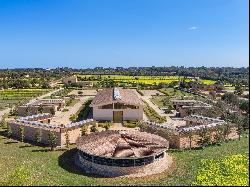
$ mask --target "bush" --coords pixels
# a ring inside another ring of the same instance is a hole
[[[131,128],[135,128],[140,126],[140,122],[139,121],[135,121],[129,120],[128,121],[124,121],[123,124],[124,127]]]

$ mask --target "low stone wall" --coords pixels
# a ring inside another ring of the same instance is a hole
[[[160,126],[155,125],[151,125],[143,124],[140,126],[141,131],[144,131],[149,133],[156,134],[164,138],[169,141],[169,147],[172,148],[176,148],[176,149],[180,148],[180,138],[178,133],[173,131],[164,129],[159,127]]]
[[[190,137],[189,139],[188,135],[180,134],[179,132],[166,129],[164,129],[156,125],[150,125],[145,124],[141,125],[141,130],[144,131],[151,133],[156,134],[164,138],[169,141],[169,146],[170,148],[181,149],[189,149],[190,147]],[[201,136],[197,133],[199,132],[194,132],[192,139],[191,148],[201,147],[200,146],[199,142],[201,138]],[[238,128],[235,127],[231,128],[229,133],[227,137],[228,137],[228,140],[236,139],[238,138],[237,129]],[[216,143],[216,139],[215,138],[216,134],[216,130],[211,130],[211,143]]]
[[[68,132],[70,143],[75,143],[77,139],[81,136],[81,126],[77,126],[69,128],[54,128],[56,129],[50,128],[41,127],[30,125],[24,124],[17,122],[8,122],[8,124],[10,127],[12,132],[12,136],[17,138],[18,140],[20,137],[20,127],[24,127],[24,139],[27,140],[35,142],[36,140],[36,134],[40,129],[41,133],[41,143],[47,145],[49,145],[49,133],[52,132],[56,135],[57,139],[56,142],[56,146],[64,146],[66,143],[66,132]],[[91,122],[87,123],[83,125],[89,125]]]
[[[8,124],[10,127],[12,132],[12,136],[18,138],[20,138],[20,127],[24,127],[24,139],[28,140],[33,141],[35,142],[36,138],[35,139],[37,131],[41,131],[41,143],[47,145],[49,144],[49,134],[51,131],[55,134],[57,138],[56,143],[57,146],[61,145],[61,134],[59,129],[55,129],[41,128],[34,126],[22,125],[18,123],[13,122],[9,122]]]
[[[164,152],[164,157],[158,160],[155,160],[153,163],[141,166],[129,167],[110,166],[97,164],[86,160],[80,156],[79,152],[78,151],[75,157],[75,164],[81,168],[85,173],[97,175],[107,177],[117,177],[121,176],[134,177],[140,177],[153,174],[160,173],[167,169],[171,164],[172,163],[172,159],[165,153]]]

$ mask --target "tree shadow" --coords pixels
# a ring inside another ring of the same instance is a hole
[[[50,152],[52,150],[50,149],[41,149],[37,150],[32,150],[32,152]]]
[[[10,144],[19,143],[16,141],[9,141],[7,142],[3,143],[5,144]]]
[[[69,150],[64,152],[63,154],[58,157],[58,165],[65,170],[71,173],[72,173],[85,176],[97,178],[105,178],[103,177],[92,174],[89,174],[85,172],[80,168],[76,165],[75,164],[75,156],[77,152],[77,149],[75,148]]]
[[[18,147],[21,148],[33,147],[33,145],[23,145],[21,146]]]

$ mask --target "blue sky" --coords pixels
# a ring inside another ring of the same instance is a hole
[[[214,66],[218,67],[225,66],[232,66],[237,67],[248,66],[249,60],[249,18],[248,0],[0,0],[0,68],[42,67],[47,68],[61,67],[84,68],[100,66],[106,67],[155,66]]]

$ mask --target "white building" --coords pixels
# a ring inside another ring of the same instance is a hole
[[[106,120],[116,122],[121,122],[124,120],[142,120],[143,118],[143,103],[139,97],[137,92],[135,90],[127,89],[113,88],[109,88],[111,89],[105,89],[98,92],[96,96],[93,100],[90,106],[93,107],[93,119],[98,120],[96,121]]]

